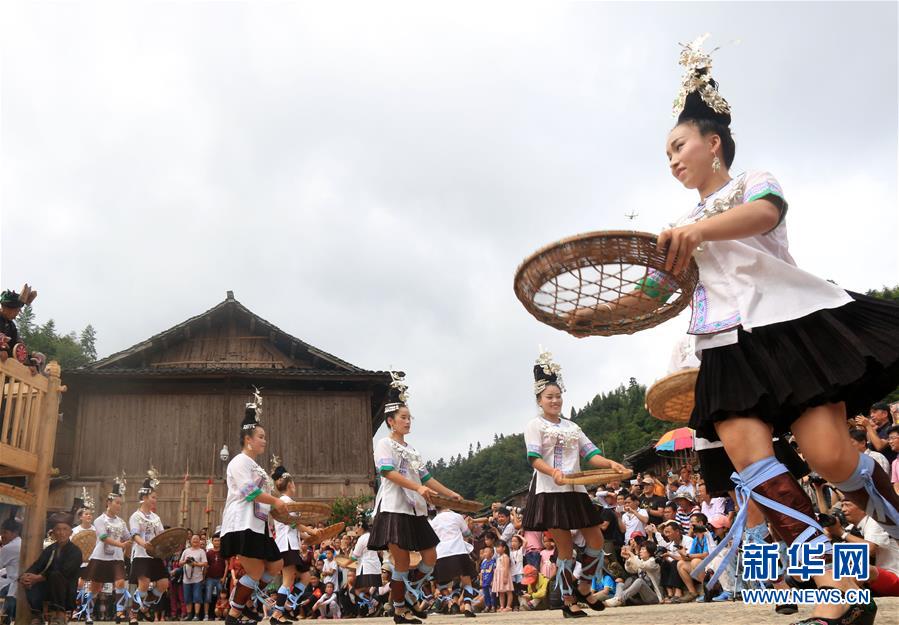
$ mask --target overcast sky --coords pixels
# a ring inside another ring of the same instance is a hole
[[[415,420],[410,441],[431,458],[449,457],[498,432],[519,432],[534,413],[531,368],[540,343],[555,354],[567,382],[567,404],[577,406],[633,377],[646,384],[664,374],[671,347],[686,329],[686,315],[638,335],[578,340],[538,323],[524,311],[511,289],[514,270],[524,257],[548,242],[588,230],[630,228],[657,232],[698,200],[669,175],[663,148],[680,75],[678,44],[707,31],[716,52],[714,73],[733,109],[737,156],[733,171],[768,169],[781,181],[790,205],[791,250],[801,267],[858,291],[899,283],[897,172],[897,3],[724,3],[254,2],[5,3],[0,20],[0,199],[2,203],[2,287],[17,288],[26,280],[40,291],[36,309],[40,322],[52,316],[62,331],[96,326],[100,356],[118,351],[218,304],[229,289],[250,309],[293,335],[364,368],[406,370]]]

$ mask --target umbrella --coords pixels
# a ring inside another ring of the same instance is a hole
[[[687,427],[682,427],[667,432],[659,439],[655,445],[656,451],[667,451],[674,452],[693,448],[694,440],[694,430]]]

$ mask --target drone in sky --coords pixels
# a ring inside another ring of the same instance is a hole
[[[624,216],[630,220],[634,220],[637,216],[638,218],[638,213],[632,211]]]

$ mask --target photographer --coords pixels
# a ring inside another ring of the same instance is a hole
[[[711,551],[715,544],[707,528],[707,520],[704,514],[698,513],[691,516],[691,526],[690,535],[692,542],[685,557],[677,563],[677,570],[688,591],[675,603],[684,603],[696,600],[699,596],[696,586],[696,582],[691,577],[692,572]]]
[[[887,440],[887,432],[892,425],[889,404],[885,402],[877,402],[869,409],[869,417],[857,416],[854,420],[856,425],[865,429],[868,441],[868,445],[871,450],[881,452],[891,464],[898,456],[889,446]]]
[[[187,621],[202,621],[200,613],[203,600],[203,584],[205,576],[205,569],[208,565],[206,552],[201,543],[200,535],[196,534],[191,537],[190,547],[183,551],[180,561],[180,565],[183,569],[183,584],[184,600],[187,610]]]
[[[876,566],[871,565],[871,575],[867,584],[875,596],[899,596],[899,542],[891,538],[878,522],[864,513],[866,512],[849,500],[843,500],[842,505],[842,520],[836,512],[831,518],[824,514],[821,522],[825,531],[832,540],[868,544],[869,553],[876,562]],[[853,525],[845,530],[843,521]]]
[[[622,548],[622,555],[625,559],[625,567],[628,572],[636,575],[625,580],[618,587],[615,597],[604,602],[607,607],[617,607],[629,604],[648,605],[662,602],[663,597],[660,574],[660,564],[656,557],[656,553],[659,549],[653,541],[646,541],[640,546],[638,554],[634,554],[630,547],[626,546]]]
[[[664,551],[660,550],[656,555],[660,557],[661,577],[661,584],[667,597],[662,601],[668,603],[675,599],[680,598],[686,587],[678,572],[677,564],[681,561],[687,559],[693,540],[690,536],[683,536],[680,524],[674,520],[664,522],[661,526],[663,535],[665,539],[665,546]]]
[[[493,524],[496,529],[500,540],[508,544],[521,527],[521,519],[517,514],[504,507],[495,510],[494,517],[495,520]]]

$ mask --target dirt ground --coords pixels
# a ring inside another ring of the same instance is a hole
[[[740,602],[676,605],[634,606],[619,608],[608,608],[602,612],[588,611],[590,622],[614,625],[788,625],[811,615],[812,607],[801,607],[797,614],[789,616],[776,614],[772,606],[747,606]],[[477,619],[466,619],[462,616],[431,615],[424,622],[429,625],[469,622],[533,625],[561,622],[574,622],[564,619],[560,610],[551,611],[521,612],[478,615]],[[877,598],[876,602],[879,607],[875,625],[899,625],[899,598]],[[374,625],[385,625],[394,621],[387,618],[373,618],[357,621]],[[582,623],[589,621],[581,618]]]

